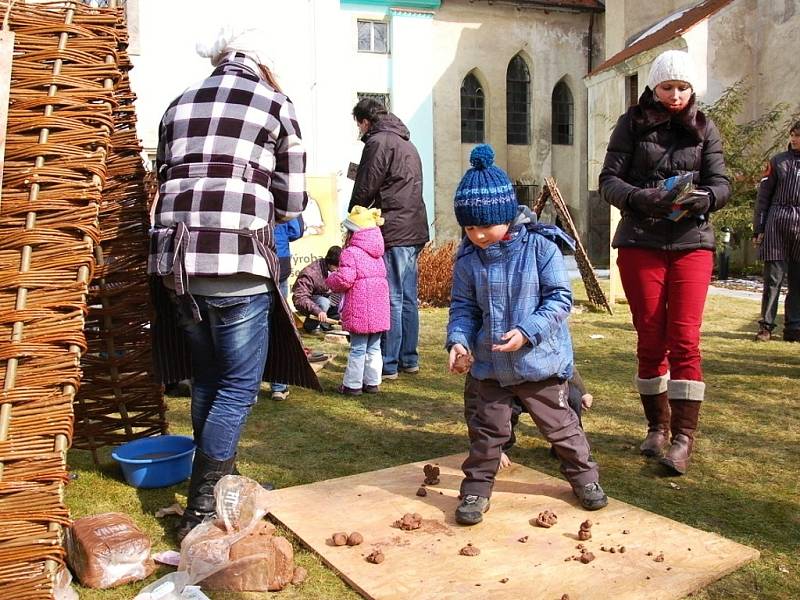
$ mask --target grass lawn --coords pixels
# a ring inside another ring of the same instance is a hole
[[[800,511],[798,476],[800,345],[776,341],[758,345],[751,341],[758,315],[758,302],[711,295],[708,302],[702,340],[707,387],[696,451],[689,473],[680,479],[664,478],[658,466],[638,455],[637,448],[644,431],[642,409],[632,386],[635,340],[626,305],[618,305],[616,316],[584,310],[571,317],[577,364],[595,399],[595,406],[583,418],[601,472],[601,481],[609,496],[759,549],[763,558],[693,596],[702,599],[800,599],[800,565],[797,560]],[[265,393],[251,416],[241,442],[239,468],[245,475],[284,487],[353,474],[464,451],[467,446],[461,395],[464,379],[447,374],[443,343],[447,312],[444,308],[422,310],[421,373],[384,384],[380,396],[343,397],[330,390],[322,395],[294,388],[288,401],[275,404]],[[84,451],[69,453],[70,468],[80,476],[67,486],[67,502],[74,518],[110,510],[128,513],[151,538],[156,551],[175,547],[174,516],[157,521],[153,511],[183,498],[187,484],[156,490],[136,490],[126,485],[107,452],[107,462],[98,470]],[[299,588],[286,588],[280,598],[337,599],[360,598],[294,539],[297,562],[309,570],[309,580]],[[512,459],[559,478],[557,463],[548,457],[546,444],[528,419],[523,417]],[[170,432],[189,434],[188,398],[169,398]],[[100,592],[77,587],[81,598],[101,600],[130,599],[143,584],[139,583]],[[339,356],[320,376],[327,391],[341,383],[347,347],[329,346]],[[243,597],[215,593],[214,599]],[[578,283],[576,297],[586,298]],[[679,482],[680,490],[670,486],[669,481]]]

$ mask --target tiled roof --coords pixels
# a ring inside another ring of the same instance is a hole
[[[524,6],[529,6],[533,8],[552,9],[563,9],[580,10],[598,12],[603,12],[605,9],[604,2],[597,0],[515,0],[515,3]]]
[[[588,76],[591,76],[610,68],[640,53],[657,47],[679,36],[703,20],[730,4],[734,0],[707,0],[686,11],[679,17],[666,23],[663,27],[635,42],[596,67]]]

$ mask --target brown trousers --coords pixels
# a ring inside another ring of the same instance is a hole
[[[599,480],[598,465],[590,459],[590,448],[577,416],[569,407],[567,400],[568,386],[555,377],[539,382],[528,382],[503,388],[496,379],[474,380],[480,400],[469,418],[470,452],[462,467],[465,477],[461,485],[461,496],[471,494],[490,498],[500,460],[503,445],[511,436],[512,401],[516,397],[531,416],[542,435],[552,444],[561,463],[561,472],[573,487],[582,486]]]

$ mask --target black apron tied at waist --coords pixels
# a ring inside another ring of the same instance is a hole
[[[172,238],[173,256],[172,270],[175,293],[182,300],[188,301],[195,322],[199,324],[202,320],[198,304],[189,291],[189,277],[186,267],[186,256],[189,248],[191,232],[204,233],[229,233],[251,238],[258,255],[264,259],[271,277],[274,281],[278,281],[279,262],[275,253],[269,250],[268,243],[271,238],[271,228],[267,227],[254,230],[213,227],[192,227],[183,222],[179,222],[174,225]]]

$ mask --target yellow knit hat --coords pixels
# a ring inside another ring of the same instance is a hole
[[[355,232],[365,228],[378,227],[384,224],[384,220],[381,216],[381,210],[376,208],[367,208],[360,206],[355,206],[343,223],[344,227],[350,231]]]

